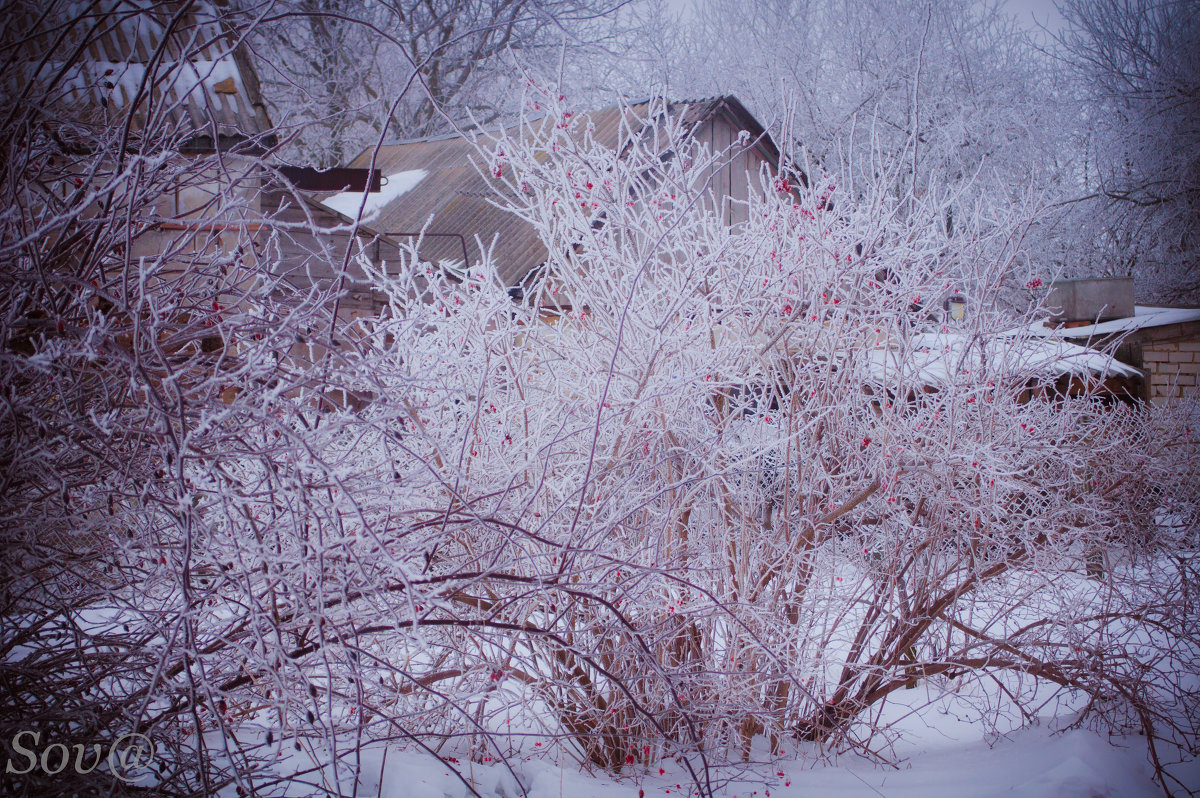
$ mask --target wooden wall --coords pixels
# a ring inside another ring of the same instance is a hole
[[[718,164],[708,170],[706,175],[716,202],[726,223],[732,226],[747,221],[747,202],[750,191],[761,191],[760,172],[769,161],[762,149],[756,146],[738,153],[722,165]],[[743,148],[744,144],[735,148],[740,132],[725,115],[718,115],[701,124],[694,133],[694,138],[712,153],[730,153]]]

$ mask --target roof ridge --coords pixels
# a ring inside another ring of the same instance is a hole
[[[579,113],[584,114],[601,113],[624,107],[631,108],[650,104],[656,100],[662,100],[668,109],[674,106],[684,106],[688,108],[708,104],[714,107],[723,102],[734,101],[740,103],[734,95],[720,94],[700,98],[668,100],[661,95],[653,95],[634,101],[613,103],[602,107],[589,109]],[[390,141],[379,146],[389,147],[451,140],[489,132],[488,128],[478,126],[460,132],[454,131],[413,138]],[[496,131],[507,130],[527,122],[534,122],[546,117],[548,112],[542,111],[534,115],[527,116],[509,123],[503,123],[489,130]],[[363,152],[368,151],[374,147],[366,147]]]

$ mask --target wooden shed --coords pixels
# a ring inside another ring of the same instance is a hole
[[[468,269],[482,259],[480,241],[486,248],[494,242],[493,256],[502,280],[509,286],[516,286],[547,259],[546,250],[533,229],[524,220],[492,204],[498,188],[478,164],[479,156],[472,138],[456,135],[445,135],[371,148],[358,156],[349,166],[363,170],[373,165],[383,174],[382,195],[392,190],[392,198],[372,204],[364,225],[387,240],[406,241],[421,235],[420,258],[453,270]],[[727,222],[732,225],[744,220],[748,195],[758,180],[762,164],[778,169],[779,151],[762,126],[734,96],[723,97],[666,104],[666,113],[679,116],[690,138],[716,152],[731,150],[735,154],[711,175],[711,186]],[[582,115],[581,127],[591,124],[596,141],[615,150],[623,148],[625,131],[649,128],[653,105],[649,100],[628,106],[615,106]],[[352,216],[363,194],[319,195],[318,201]],[[738,141],[747,142],[738,150]]]

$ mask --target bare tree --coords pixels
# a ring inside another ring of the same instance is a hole
[[[551,70],[563,59],[576,60],[614,43],[624,24],[615,15],[627,0],[420,0],[366,5],[346,0],[274,0],[268,3],[246,2],[246,11],[262,19],[252,38],[276,117],[284,124],[296,124],[301,155],[322,167],[340,166],[385,132],[389,139],[410,139],[447,131],[456,123],[489,122],[518,110],[511,103],[522,87],[513,81],[512,57]]]
[[[939,223],[949,199],[927,192],[902,213],[887,171],[865,201],[836,202],[842,177],[810,175],[798,197],[784,178],[767,176],[749,201],[748,223],[732,235],[704,206],[710,153],[685,147],[682,127],[641,137],[621,158],[571,134],[573,117],[543,96],[553,113],[537,135],[499,141],[494,149],[517,211],[539,227],[551,257],[550,274],[537,301],[568,315],[551,330],[523,333],[524,350],[504,358],[507,400],[500,415],[527,439],[545,424],[524,472],[506,473],[498,485],[533,484],[552,462],[559,488],[530,506],[562,521],[542,532],[575,569],[603,551],[596,576],[578,583],[617,584],[611,603],[622,608],[620,633],[573,603],[556,620],[575,642],[590,628],[607,669],[602,671],[565,650],[554,653],[563,673],[551,704],[585,756],[610,767],[643,759],[637,739],[655,751],[748,755],[752,736],[766,734],[774,747],[796,738],[878,752],[877,704],[920,679],[950,690],[955,679],[995,687],[979,693],[978,719],[985,724],[1036,706],[1039,686],[1088,694],[1091,717],[1119,727],[1132,718],[1155,747],[1164,739],[1195,747],[1195,692],[1169,687],[1174,663],[1193,657],[1197,618],[1174,603],[1195,576],[1184,552],[1195,543],[1195,468],[1175,459],[1191,447],[1187,408],[1171,420],[1131,409],[1099,411],[1090,388],[1075,398],[1061,394],[1061,377],[1083,353],[1048,352],[1024,336],[1030,316],[1012,316],[997,303],[1029,218],[1015,212],[999,225],[994,211],[962,214],[960,234],[948,240]],[[969,296],[969,319],[930,318],[926,309],[955,291]],[[1092,551],[1104,552],[1104,580],[1088,580],[1085,565]],[[1151,588],[1146,564],[1165,556],[1172,565]],[[547,415],[527,407],[542,394],[560,407]]]
[[[971,185],[976,192],[1016,198],[1031,185],[1045,186],[1062,168],[1053,162],[1058,147],[1051,146],[1062,127],[1048,89],[1047,61],[1036,52],[1013,18],[997,5],[930,2],[886,3],[828,0],[765,1],[749,5],[711,0],[694,23],[693,59],[684,59],[676,79],[691,91],[734,91],[785,135],[785,147],[803,148],[822,168],[838,172],[844,162],[870,184],[879,170],[872,154],[908,161],[895,176],[897,196],[939,185]]]
[[[1089,157],[1084,186],[1089,198],[1103,207],[1103,222],[1092,229],[1109,271],[1137,276],[1141,289],[1161,299],[1195,302],[1200,297],[1197,252],[1200,247],[1200,147],[1200,16],[1193,2],[1165,0],[1067,0],[1061,9],[1069,25],[1058,39],[1084,86],[1082,92],[1087,100],[1084,144]]]

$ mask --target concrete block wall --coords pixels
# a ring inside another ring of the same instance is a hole
[[[1090,278],[1092,279],[1058,280],[1051,285],[1045,306],[1055,313],[1055,320],[1061,322],[1094,322],[1134,316],[1134,278]]]
[[[1158,405],[1180,397],[1200,397],[1200,337],[1183,340],[1148,342],[1143,345],[1143,365],[1148,374],[1150,400]]]

